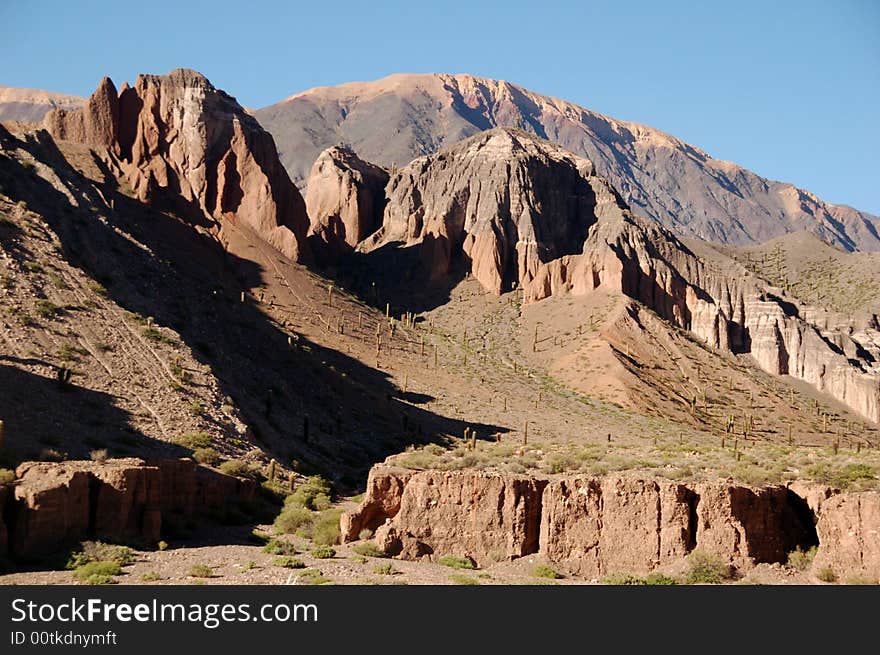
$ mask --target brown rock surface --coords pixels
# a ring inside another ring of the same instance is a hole
[[[349,148],[334,146],[322,152],[312,167],[309,176],[305,202],[311,226],[310,231],[337,250],[350,250],[379,227],[385,202],[384,188],[389,178],[387,171],[373,164],[363,161]]]
[[[682,234],[720,243],[743,244],[762,242],[782,234],[804,230],[845,249],[880,251],[877,217],[848,207],[828,204],[809,192],[781,182],[766,179],[733,163],[715,159],[699,149],[657,129],[608,117],[567,101],[542,95],[503,80],[440,73],[436,74],[397,74],[377,81],[352,83],[304,91],[254,113],[275,138],[286,167],[297,184],[304,182],[310,166],[320,151],[343,138],[363,157],[384,166],[404,166],[417,157],[442,150],[481,131],[501,126],[520,128],[551,141],[593,162],[599,175],[607,179],[638,212]]]
[[[866,575],[875,581],[880,581],[880,492],[864,492],[858,493],[833,495],[822,502],[816,527],[819,540],[819,548],[813,563],[814,572],[829,566],[839,577],[851,573]]]
[[[46,115],[44,126],[54,138],[80,142],[95,148],[106,148],[109,161],[119,170],[138,198],[154,204],[167,205],[185,216],[236,221],[249,227],[291,259],[301,259],[305,254],[305,235],[308,225],[303,199],[280,164],[272,137],[230,96],[214,88],[207,79],[195,71],[179,69],[164,76],[140,75],[132,87],[124,86],[118,95],[111,81],[106,77],[82,110],[55,110]]]
[[[70,462],[65,464],[45,463],[23,463],[16,470],[17,481],[14,488],[14,495],[11,499],[14,503],[13,512],[3,512],[12,518],[6,526],[10,533],[10,551],[26,558],[56,551],[66,544],[83,539],[88,535],[90,520],[90,487],[91,477],[86,462]]]
[[[479,472],[460,473],[433,471],[424,471],[407,474],[394,485],[388,477],[400,475],[397,470],[382,470],[370,474],[374,482],[355,517],[368,510],[372,523],[378,522],[382,490],[388,487],[394,491],[391,501],[383,503],[388,512],[383,518],[392,520],[377,529],[377,543],[393,553],[413,557],[419,555],[451,555],[472,557],[476,562],[514,558],[538,551],[541,495],[546,482],[530,478]],[[350,541],[355,521],[351,517],[342,519],[343,532]],[[396,494],[401,486],[402,492],[397,510]]]
[[[682,484],[613,477],[602,478],[574,478],[554,481],[547,485],[543,497],[541,524],[541,551],[547,558],[583,575],[594,576],[616,571],[644,573],[685,556],[695,546],[695,528],[693,516],[698,497]]]
[[[190,459],[147,462],[140,459],[109,459],[104,462],[68,461],[59,463],[27,462],[17,467],[15,485],[0,489],[0,513],[6,520],[4,528],[9,537],[9,551],[16,557],[31,558],[53,553],[66,546],[86,538],[154,543],[159,539],[163,514],[189,517],[198,512],[254,497],[257,485],[251,480],[243,480],[199,467]]]
[[[717,554],[742,570],[760,563],[786,562],[787,554],[799,547],[805,549],[817,543],[813,514],[806,500],[785,487],[750,488],[721,482],[688,484],[623,475],[558,477],[551,480],[481,471],[409,471],[382,464],[371,471],[371,485],[360,507],[341,519],[346,542],[356,539],[355,528],[369,527],[362,521],[367,514],[376,528],[375,543],[388,554],[404,559],[450,554],[472,557],[477,563],[538,553],[568,570],[584,576],[598,576],[615,572],[644,573],[679,561],[696,548]],[[873,494],[860,519],[865,526],[852,547],[845,545],[840,556],[851,569],[859,553],[876,562],[876,548],[863,545],[880,527]],[[851,517],[824,502],[821,516],[830,511],[826,524],[845,524]],[[838,538],[821,547],[836,552]],[[837,528],[820,529],[820,539]]]
[[[704,243],[687,246],[658,224],[633,215],[606,181],[594,175],[591,163],[516,129],[496,129],[466,140],[447,151],[417,159],[390,180],[382,227],[357,248],[365,253],[396,245],[419,248],[430,279],[445,280],[461,261],[486,289],[496,294],[519,286],[527,303],[562,294],[584,295],[598,289],[629,296],[712,347],[727,353],[750,353],[761,368],[774,375],[788,374],[814,385],[872,421],[880,421],[880,335],[875,320],[861,323],[856,331],[847,317],[805,305]]]

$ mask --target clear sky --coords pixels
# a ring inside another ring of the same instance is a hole
[[[880,0],[648,1],[605,0],[457,1],[312,0],[306,3],[260,0],[212,1],[0,0],[0,84],[88,95],[103,75],[109,74],[118,85],[142,72],[163,73],[177,67],[195,68],[248,107],[261,107],[313,86],[374,79],[396,72],[462,72],[512,81],[535,91],[567,99],[608,115],[661,128],[719,158],[734,161],[765,176],[798,184],[827,200],[880,214]]]

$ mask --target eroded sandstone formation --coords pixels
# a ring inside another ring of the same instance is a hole
[[[814,567],[831,565],[838,573],[857,572],[880,578],[880,492],[840,493],[832,489],[774,486],[758,489],[723,482],[687,484],[620,474],[599,477],[577,476],[542,479],[524,475],[478,471],[411,471],[381,464],[372,469],[366,495],[358,509],[342,517],[343,541],[354,541],[363,529],[375,530],[375,543],[389,555],[405,559],[449,555],[466,556],[481,564],[538,553],[568,571],[590,577],[615,572],[645,573],[677,562],[696,549],[718,554],[741,570],[759,563],[785,562],[788,552],[819,545]]]
[[[305,201],[310,223],[310,233],[314,234],[336,251],[350,250],[377,229],[381,223],[385,200],[384,190],[389,178],[389,173],[380,167],[362,160],[351,150],[342,146],[334,146],[322,152],[312,167],[309,175]]]
[[[595,175],[590,162],[518,130],[496,129],[473,137],[444,152],[416,159],[390,179],[382,227],[357,247],[365,253],[392,245],[418,248],[430,279],[445,281],[456,266],[465,266],[488,291],[498,293],[520,287],[526,304],[559,294],[583,295],[599,288],[634,299],[710,346],[727,353],[750,353],[761,368],[775,375],[788,374],[814,385],[872,421],[880,421],[880,333],[875,316],[857,325],[847,318],[797,301],[706,244],[698,254],[663,227],[632,213],[607,181]]]
[[[202,511],[222,507],[226,504],[253,498],[256,492],[255,483],[205,469],[189,459],[148,461],[129,457],[102,462],[68,461],[59,463],[27,462],[17,467],[15,484],[0,488],[0,553],[8,552],[15,557],[27,559],[53,553],[64,547],[88,538],[153,544],[160,539],[163,518],[187,519]]]
[[[169,207],[188,218],[197,215],[218,221],[229,220],[244,224],[293,260],[305,256],[305,237],[308,225],[304,201],[279,161],[273,138],[229,95],[213,87],[205,77],[193,70],[179,69],[165,75],[140,75],[132,86],[125,85],[118,94],[110,78],[105,78],[81,110],[52,110],[43,122],[52,137],[84,143],[100,152],[140,200]]]

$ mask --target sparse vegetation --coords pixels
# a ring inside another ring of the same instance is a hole
[[[366,557],[380,558],[385,557],[385,554],[378,548],[374,542],[370,541],[360,543],[356,543],[351,549],[357,554]]]
[[[377,564],[373,567],[373,572],[377,574],[384,575],[392,575],[398,573],[391,562],[385,562]]]
[[[225,474],[237,477],[257,479],[260,474],[259,467],[242,460],[234,459],[223,462],[219,467],[220,471]]]
[[[480,582],[476,579],[472,577],[462,574],[450,574],[449,579],[452,583],[456,585],[469,586],[479,586]]]
[[[322,572],[316,569],[306,569],[299,575],[297,579],[300,584],[313,585],[323,585],[332,583],[332,580],[324,576]]]
[[[305,565],[303,561],[295,557],[289,556],[277,557],[273,562],[273,566],[292,569],[301,569],[305,567]]]
[[[817,578],[821,581],[827,583],[834,583],[838,581],[838,576],[832,568],[828,567],[822,567],[817,573]]]
[[[311,550],[311,555],[317,559],[329,559],[335,557],[336,553],[335,549],[329,546],[324,545],[320,545],[315,547]]]
[[[438,559],[438,563],[444,566],[461,569],[476,569],[476,566],[473,560],[467,557],[449,556],[443,556]]]
[[[212,444],[212,439],[209,434],[202,432],[183,433],[173,441],[179,445],[194,450],[200,448],[209,448]]]
[[[545,564],[537,564],[532,570],[532,575],[539,578],[556,579],[562,578],[563,576],[550,566]]]
[[[15,472],[9,469],[0,468],[0,486],[8,485],[13,483],[15,479]]]
[[[193,452],[193,458],[199,463],[206,466],[216,466],[221,461],[221,457],[218,451],[210,447],[205,448],[196,448]]]
[[[130,547],[96,541],[87,541],[82,543],[79,550],[71,554],[66,566],[70,569],[75,569],[89,563],[107,561],[116,563],[121,567],[133,564],[136,560],[136,553]]]
[[[109,456],[107,449],[98,449],[90,451],[90,460],[100,463],[105,463]]]
[[[688,567],[686,581],[690,584],[719,584],[733,577],[732,567],[718,555],[707,551],[695,550],[686,557]]]
[[[806,551],[804,551],[799,547],[788,554],[787,563],[792,567],[799,571],[807,571],[810,567],[817,552],[817,547],[813,546]]]
[[[207,565],[203,564],[195,564],[190,568],[189,573],[189,577],[200,578],[211,578],[215,577],[215,574],[213,568]]]
[[[121,566],[117,561],[90,561],[82,564],[76,567],[73,572],[73,577],[83,583],[91,585],[98,585],[111,584],[115,583],[114,576],[120,575],[122,571]]]
[[[164,579],[160,574],[150,571],[152,572],[147,572],[141,575],[141,581],[146,582],[154,582],[159,581]]]
[[[62,309],[49,300],[41,299],[36,301],[35,306],[35,311],[41,318],[48,319],[56,317]]]
[[[265,553],[276,555],[293,555],[297,554],[297,550],[293,544],[289,542],[276,539],[272,539],[266,543],[263,549]]]

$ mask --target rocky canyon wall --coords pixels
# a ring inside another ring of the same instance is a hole
[[[154,544],[160,539],[163,521],[187,519],[199,513],[256,497],[256,483],[226,475],[199,466],[191,459],[147,461],[131,458],[102,461],[68,461],[59,463],[27,462],[18,466],[14,483],[0,488],[0,554],[8,553],[16,558],[29,559],[47,555],[87,538]]]
[[[376,544],[389,555],[407,559],[448,555],[467,556],[479,564],[537,554],[573,573],[590,578],[613,572],[646,573],[680,560],[695,549],[716,553],[741,570],[759,563],[785,562],[789,551],[819,545],[814,567],[831,566],[839,573],[858,572],[880,579],[880,492],[841,493],[829,488],[772,486],[758,489],[722,482],[682,483],[623,475],[561,477],[549,479],[481,471],[413,471],[381,464],[372,470],[366,495],[359,508],[342,517],[343,540],[354,541],[363,529],[374,531]]]

